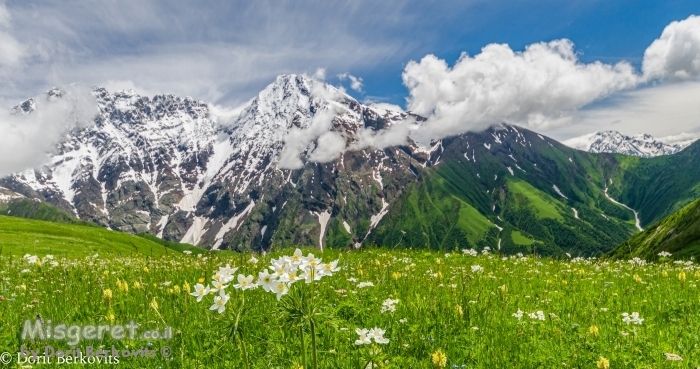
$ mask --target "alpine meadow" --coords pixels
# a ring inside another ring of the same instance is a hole
[[[285,369],[700,368],[700,109],[700,17],[694,1],[547,2],[542,0],[481,2],[359,1],[330,3],[316,0],[194,3],[179,0],[103,1],[94,3],[0,0],[0,368],[109,367],[148,369]]]

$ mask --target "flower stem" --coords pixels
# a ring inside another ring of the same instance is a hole
[[[302,364],[302,368],[306,369],[306,362],[307,364],[306,357],[305,346],[304,341],[303,326],[299,324],[299,334],[301,350]]]
[[[316,332],[316,325],[314,320],[312,319],[310,322],[311,333],[312,345],[312,367],[313,369],[317,369],[318,368],[317,363],[317,353]]]

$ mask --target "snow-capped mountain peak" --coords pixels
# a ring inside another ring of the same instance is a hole
[[[617,131],[601,131],[570,139],[563,142],[565,144],[573,148],[585,151],[597,153],[617,153],[645,157],[653,157],[663,155],[669,155],[677,153],[692,143],[692,140],[680,143],[664,143],[661,139],[657,139],[648,134],[641,133],[630,136],[625,135]]]

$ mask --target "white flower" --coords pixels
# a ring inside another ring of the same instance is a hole
[[[405,318],[403,318],[399,320],[400,323],[405,324],[407,321],[407,319]]]
[[[472,249],[462,249],[463,254],[467,255],[474,256],[478,255],[478,252],[476,250]]]
[[[185,250],[184,249],[183,254],[187,255],[191,255],[192,253],[193,252],[189,250]]]
[[[368,336],[369,337],[373,338],[376,343],[379,344],[385,344],[389,343],[389,339],[383,337],[386,331],[375,327],[369,331]]]
[[[275,281],[273,282],[272,283],[272,291],[277,294],[276,295],[277,300],[279,301],[283,295],[287,294],[289,290],[287,284],[283,282]]]
[[[218,291],[220,292],[220,294],[214,298],[214,302],[212,306],[211,305],[210,310],[217,310],[220,314],[224,312],[226,303],[230,300],[230,296],[223,291],[223,289],[222,289]]]
[[[194,292],[190,293],[190,295],[197,297],[197,302],[201,302],[202,298],[207,295],[208,295],[210,291],[210,287],[206,287],[200,283],[197,283],[194,287]]]
[[[657,256],[662,257],[668,257],[672,256],[672,254],[668,252],[664,251],[661,252],[657,254],[659,255]]]
[[[325,263],[321,264],[316,268],[318,273],[323,276],[332,276],[332,274],[339,271],[341,269],[337,266],[339,261],[340,260],[336,260],[329,263]]]
[[[275,282],[273,278],[266,269],[261,272],[259,272],[257,284],[263,288],[266,292],[271,292],[273,288],[273,283]]]
[[[234,288],[244,290],[257,288],[257,285],[253,283],[254,279],[252,275],[246,276],[242,274],[239,274],[237,278],[238,282],[238,284],[234,285]]]
[[[228,284],[223,283],[219,281],[214,281],[213,283],[212,281],[212,286],[211,291],[216,292],[222,291],[223,290],[228,287]]]
[[[251,256],[250,260],[249,258],[249,263],[253,264],[257,264],[259,261],[258,259],[253,256]]]
[[[474,273],[483,272],[484,268],[478,265],[472,265],[471,267],[471,271]]]
[[[383,301],[382,306],[381,313],[390,312],[395,312],[396,310],[396,303],[397,305],[399,301],[398,299],[394,300],[390,298]]]
[[[357,286],[357,288],[373,287],[374,286],[373,282],[360,282]]]
[[[516,313],[515,313],[511,315],[519,320],[521,320],[523,316],[524,312],[519,309],[518,309]]]
[[[356,330],[355,330],[359,337],[355,342],[356,345],[371,344],[371,337],[367,335],[369,334],[369,330],[368,329],[364,329],[356,328]]]
[[[357,281],[357,279],[353,277],[349,278],[346,280],[352,283],[356,283]]]
[[[305,280],[306,283],[311,283],[315,281],[319,280],[324,276],[315,269],[317,268],[311,267],[309,264],[303,271],[300,276],[300,278]]]
[[[626,313],[622,313],[623,318],[623,322],[629,325],[629,324],[642,325],[644,319],[640,318],[639,314],[638,312],[634,312],[631,314],[629,314],[625,312]]]
[[[681,356],[671,353],[665,353],[666,360],[671,361],[683,361],[683,359]]]

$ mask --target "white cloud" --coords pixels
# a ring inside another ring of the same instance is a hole
[[[581,127],[609,125],[613,122],[622,126],[637,125],[639,130],[651,131],[685,129],[698,127],[696,90],[694,86],[666,82],[691,79],[700,74],[700,17],[691,16],[685,20],[668,24],[660,37],[647,48],[643,62],[643,73],[638,73],[627,61],[612,65],[599,62],[585,64],[580,61],[571,41],[565,39],[528,45],[523,52],[513,51],[508,45],[496,44],[487,45],[475,57],[463,54],[452,67],[433,55],[428,55],[418,62],[410,61],[403,73],[403,81],[409,91],[408,109],[428,117],[427,123],[412,135],[423,140],[459,134],[471,130],[479,130],[501,122],[516,124],[536,130],[553,132],[566,138],[591,131],[581,131]],[[606,103],[581,110],[605,99]]]
[[[377,102],[376,103],[372,102],[366,102],[364,103],[368,103],[370,107],[380,110],[390,111],[397,112],[404,112],[403,108],[399,106],[394,104]]]
[[[350,81],[350,88],[358,92],[362,92],[363,82],[363,81],[361,77],[357,77],[348,73],[343,73],[338,75],[338,77],[341,81],[348,80]]]
[[[48,152],[52,151],[68,130],[92,124],[94,116],[98,113],[97,104],[87,88],[80,86],[69,86],[63,89],[67,93],[61,98],[54,101],[47,101],[46,96],[41,96],[35,99],[36,111],[29,114],[20,114],[14,115],[9,111],[0,111],[0,159],[0,177],[13,173],[45,164]]]
[[[20,44],[10,32],[11,26],[11,16],[3,1],[0,1],[0,76],[7,73],[7,70],[3,71],[6,68],[19,66],[20,62],[26,55],[26,51],[24,46]]]
[[[661,37],[655,40],[645,51],[643,65],[644,77],[650,80],[668,77],[681,80],[691,78],[700,75],[700,16],[691,16],[685,20],[671,22],[663,31]]]
[[[616,130],[628,135],[633,135],[639,133],[647,133],[657,137],[661,137],[686,133],[700,132],[700,105],[697,101],[700,94],[700,80],[696,79],[680,83],[659,84],[636,90],[623,92],[600,104],[582,110],[575,114],[574,124],[564,127],[541,132],[557,139],[565,139],[603,130]]]
[[[579,62],[572,42],[568,40],[559,40],[546,43],[531,44],[522,52],[515,52],[506,45],[496,44],[486,45],[479,54],[472,57],[464,53],[453,66],[449,67],[446,62],[432,55],[425,56],[420,62],[410,62],[404,70],[403,79],[409,91],[408,110],[428,116],[429,120],[424,128],[435,138],[457,134],[470,130],[478,130],[500,122],[516,124],[536,129],[566,125],[570,122],[572,113],[584,106],[621,90],[635,87],[639,79],[631,65],[625,62],[609,65],[598,62],[587,64]]]

